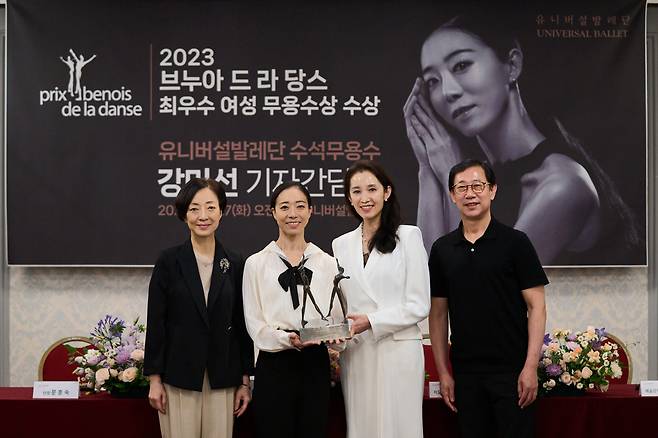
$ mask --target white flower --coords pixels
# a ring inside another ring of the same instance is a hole
[[[583,388],[583,384],[581,383],[579,383],[575,386],[579,389],[582,389]]]
[[[567,372],[565,372],[561,374],[560,379],[564,384],[568,385],[572,383],[572,376]]]
[[[112,378],[117,377],[119,373],[118,372],[116,369],[110,369],[109,371]]]
[[[101,358],[101,354],[98,350],[94,349],[89,349],[84,356],[84,358],[87,364],[92,365],[92,366],[98,364]]]
[[[219,266],[222,272],[222,273],[226,273],[228,270],[230,266],[230,264],[227,258],[222,258],[219,262]]]
[[[555,380],[551,379],[547,382],[546,381],[547,386],[551,388],[555,387],[556,385],[556,384]]]
[[[82,364],[84,360],[84,357],[82,356],[79,356],[75,357],[74,361],[79,364]]]
[[[605,365],[603,366],[607,366],[611,364],[610,363],[608,360],[604,360],[603,364]]]
[[[594,388],[594,384],[592,383],[591,382],[588,386],[589,389],[593,389]]]
[[[104,384],[106,380],[110,379],[110,373],[108,369],[106,368],[101,368],[96,371],[95,376],[97,386],[100,386]]]
[[[136,367],[130,367],[120,372],[118,377],[120,381],[126,382],[130,382],[134,381],[137,376],[138,371]]]
[[[133,360],[140,362],[144,360],[144,351],[140,349],[136,349],[131,352],[130,357]]]
[[[613,362],[610,366],[614,378],[618,378],[622,376],[622,370],[618,363],[617,362]]]

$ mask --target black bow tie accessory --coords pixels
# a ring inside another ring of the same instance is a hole
[[[278,281],[284,291],[290,291],[293,307],[296,310],[299,306],[299,299],[297,285],[303,285],[304,283],[301,274],[302,270],[305,275],[306,281],[310,284],[313,272],[303,265],[306,259],[303,259],[299,266],[293,267],[284,257],[279,257],[286,266],[288,268],[278,276]]]

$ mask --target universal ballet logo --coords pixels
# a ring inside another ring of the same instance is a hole
[[[56,86],[51,89],[39,90],[39,100],[40,106],[57,106],[63,117],[94,117],[98,118],[137,117],[142,116],[143,110],[142,105],[133,103],[132,90],[124,86],[111,89],[90,89],[83,84],[83,70],[86,66],[97,58],[96,53],[86,57],[82,54],[78,54],[69,48],[69,52],[64,59],[61,55],[59,59],[67,68],[67,87]]]

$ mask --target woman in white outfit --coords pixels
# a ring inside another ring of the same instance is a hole
[[[314,341],[302,342],[299,333],[303,318],[310,323],[321,319],[329,310],[330,298],[337,267],[334,259],[312,243],[305,241],[305,229],[311,216],[311,197],[307,189],[298,182],[290,181],[279,185],[271,195],[271,212],[278,226],[278,239],[269,243],[264,249],[249,257],[245,264],[243,282],[243,295],[246,326],[255,346],[259,351],[255,373],[254,391],[257,438],[323,438],[328,436],[328,421],[330,394],[330,363],[326,346]],[[304,284],[308,284],[314,299],[305,300]],[[332,316],[338,316],[340,311],[337,299],[332,310]]]
[[[346,200],[351,211],[361,222],[356,229],[333,240],[334,255],[350,277],[340,284],[346,296],[354,336],[341,356],[341,380],[343,387],[347,419],[348,438],[419,438],[423,436],[422,409],[424,374],[424,363],[421,332],[417,324],[427,317],[430,308],[429,277],[427,259],[420,230],[416,226],[401,225],[400,210],[392,182],[380,166],[370,161],[358,161],[350,168],[345,177]]]

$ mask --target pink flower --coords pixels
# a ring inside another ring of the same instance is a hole
[[[593,374],[591,369],[590,368],[586,366],[581,371],[581,376],[585,379],[589,379],[592,375]]]
[[[559,343],[555,342],[551,342],[547,347],[548,352],[551,353],[558,352],[559,350]]]
[[[600,362],[600,353],[597,351],[591,351],[587,353],[587,357],[588,356],[590,362],[595,363]]]
[[[571,383],[572,379],[571,375],[567,372],[564,372],[560,377],[561,382],[567,385],[568,385]]]

